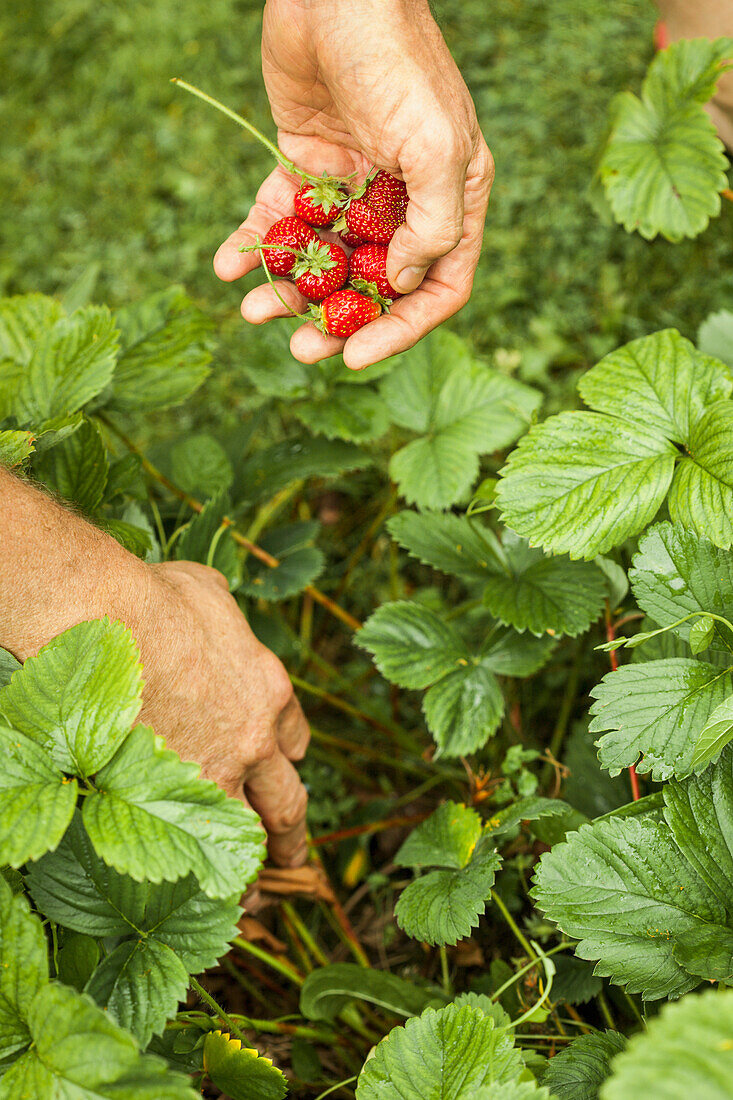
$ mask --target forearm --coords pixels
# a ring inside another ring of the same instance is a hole
[[[0,468],[0,645],[21,660],[33,655],[52,637],[79,622],[108,614],[128,620],[144,601],[148,585],[149,568],[123,548],[115,540],[31,485]]]

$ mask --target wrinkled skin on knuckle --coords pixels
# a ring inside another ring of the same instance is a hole
[[[303,822],[306,812],[308,801],[308,795],[306,789],[301,783],[294,793],[292,798],[287,805],[281,806],[270,825],[270,832],[276,834],[286,834],[290,832]]]

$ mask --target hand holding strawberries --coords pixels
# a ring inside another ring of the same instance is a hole
[[[290,349],[299,360],[310,363],[343,350],[346,364],[356,370],[405,349],[457,311],[468,301],[479,255],[493,169],[492,159],[479,130],[471,98],[424,0],[267,0],[263,28],[263,70],[283,153],[308,173],[363,179],[374,165],[386,170],[381,188],[349,203],[341,236],[320,232],[332,245],[354,245],[358,238],[370,252],[352,261],[351,278],[379,284],[378,278],[401,295],[390,310],[346,339],[305,324],[294,334]],[[257,267],[261,255],[239,250],[263,241],[274,222],[297,213],[318,228],[332,222],[334,196],[320,195],[313,203],[298,179],[279,165],[263,184],[247,220],[218,250],[214,266],[219,277],[231,282]],[[265,283],[248,293],[241,306],[245,319],[258,324],[289,312],[272,288]],[[294,283],[275,284],[281,297],[299,313],[308,303]],[[404,200],[401,216],[390,223],[389,212],[399,200],[398,188]],[[400,176],[406,189],[385,174]]]

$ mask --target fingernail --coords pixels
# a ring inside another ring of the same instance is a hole
[[[395,284],[395,288],[403,293],[407,293],[417,288],[422,281],[426,269],[415,266],[409,266],[402,269],[398,275]]]

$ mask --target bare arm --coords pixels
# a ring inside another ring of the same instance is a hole
[[[249,802],[260,813],[269,835],[270,855],[283,866],[302,863],[306,855],[305,826],[306,792],[291,761],[303,757],[309,738],[308,727],[285,670],[279,660],[256,640],[219,572],[197,563],[173,562],[150,567],[123,549],[116,541],[35,488],[0,467],[0,644],[22,661],[33,655],[53,636],[82,621],[107,615],[126,623],[140,644],[145,676],[144,703],[141,720],[150,724],[184,759],[195,760],[229,794]]]

